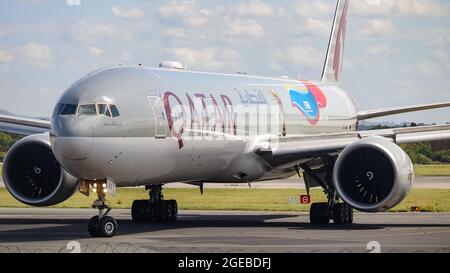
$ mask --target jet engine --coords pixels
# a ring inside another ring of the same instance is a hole
[[[53,153],[50,142],[49,133],[44,134],[34,135],[24,138],[13,145],[8,152],[4,160],[3,167],[3,177],[4,183],[9,192],[19,201],[28,205],[41,207],[54,205],[62,202],[71,197],[77,189],[78,184],[78,180],[65,171],[58,162]]]
[[[381,137],[371,137],[352,144],[346,147],[339,156],[335,164],[333,174],[333,183],[336,190],[340,197],[347,203],[355,209],[366,212],[378,212],[385,211],[395,206],[403,200],[410,191],[414,178],[413,164],[409,157],[399,146],[385,138]]]

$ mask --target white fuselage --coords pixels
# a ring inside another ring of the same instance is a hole
[[[286,177],[292,174],[292,170],[274,169],[253,152],[255,145],[264,139],[289,137],[299,135],[354,131],[357,126],[355,104],[344,91],[333,85],[323,85],[303,81],[235,75],[219,74],[136,67],[115,67],[93,73],[74,84],[61,98],[59,104],[72,104],[78,106],[78,111],[69,115],[55,115],[52,119],[51,143],[56,157],[68,172],[76,177],[89,180],[106,178],[120,186],[131,186],[177,182],[245,182]],[[109,104],[117,106],[120,116],[114,117],[103,115],[83,115],[80,105]]]

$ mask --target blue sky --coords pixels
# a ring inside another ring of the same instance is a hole
[[[16,1],[0,1],[0,109],[28,116],[49,116],[56,101],[65,89],[78,79],[96,69],[121,63],[157,66],[161,60],[179,60],[188,65],[188,69],[224,72],[244,71],[254,75],[305,77],[316,80],[320,77],[335,5],[335,0],[288,0],[272,1],[256,0],[198,1],[88,0],[18,0]],[[367,109],[441,101],[450,101],[450,1],[440,0],[353,0],[350,5],[342,85],[355,99],[360,109]],[[396,121],[450,122],[450,109],[388,117],[382,120]]]

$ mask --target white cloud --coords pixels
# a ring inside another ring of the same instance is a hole
[[[298,45],[300,46],[296,46],[290,47],[288,49],[286,57],[285,55],[286,60],[288,60],[293,63],[300,66],[301,65],[311,67],[316,67],[319,65],[320,61],[320,57],[321,55],[317,49],[311,46],[306,46]]]
[[[335,4],[330,5],[330,1],[318,0],[310,1],[312,0],[300,0],[302,1],[297,1],[297,3],[293,8],[296,14],[303,17],[309,17],[307,18],[315,17],[313,18],[322,17],[330,17],[330,15],[334,12]],[[356,0],[359,1],[361,0]]]
[[[359,30],[359,34],[361,34],[365,36],[389,36],[394,34],[398,32],[397,28],[394,25],[390,20],[384,19],[372,19],[365,23]]]
[[[257,22],[252,20],[237,20],[229,23],[228,30],[229,28],[230,35],[237,36],[249,37],[260,38],[265,36],[265,32],[263,27]]]
[[[205,25],[207,21],[207,17],[211,14],[209,10],[204,9],[200,9],[196,1],[194,0],[176,1],[174,0],[167,4],[160,7],[159,10],[159,15],[167,19],[172,20],[178,21],[188,26],[193,27],[201,27]]]
[[[418,63],[417,63],[416,67],[420,73],[424,76],[431,76],[435,75],[439,73],[438,66],[436,66],[433,62],[429,61],[422,61]]]
[[[123,18],[128,19],[135,19],[135,20],[144,18],[145,16],[143,10],[138,7],[132,7],[131,9],[127,10],[122,9],[122,8],[117,6],[113,6],[112,9],[111,9],[114,16]]]
[[[270,5],[260,0],[255,0],[237,5],[236,9],[236,13],[241,16],[255,16],[266,17],[270,17],[274,15],[274,8]]]
[[[238,66],[239,57],[239,53],[232,49],[207,48],[201,49],[197,49],[191,48],[184,47],[180,48],[175,48],[167,49],[166,52],[182,62],[186,62],[188,68],[191,68],[201,70],[224,70],[222,69],[236,70]]]
[[[321,20],[310,18],[308,18],[305,26],[307,30],[311,33],[321,35],[329,35],[331,31],[331,24],[329,20]]]
[[[384,44],[379,44],[375,45],[371,45],[369,48],[369,52],[371,55],[380,56],[386,57],[391,55],[393,52],[392,48],[388,45]]]
[[[279,70],[284,67],[288,64],[293,65],[296,67],[302,67],[315,68],[319,67],[323,57],[321,53],[315,48],[311,46],[305,45],[290,46],[286,51],[275,51],[270,63],[271,67],[276,70]]]
[[[53,56],[52,49],[48,45],[31,42],[20,48],[20,51],[21,55],[28,63],[29,64],[33,66],[46,67],[52,66],[53,62]]]
[[[81,20],[71,25],[69,30],[69,34],[73,39],[81,41],[85,41],[91,43],[98,39],[102,39],[106,38],[116,40],[131,40],[133,36],[131,32],[121,26],[113,24],[95,24],[89,23],[85,20]]]
[[[355,14],[364,16],[371,15],[396,16],[418,16],[429,17],[444,16],[448,14],[448,6],[441,4],[441,1],[435,0],[385,0],[363,1],[351,1],[351,12]]]
[[[120,61],[126,63],[130,62],[132,59],[132,55],[127,49],[123,49],[121,54],[120,57]]]
[[[8,63],[14,60],[14,56],[15,57],[13,53],[5,49],[3,49],[0,45],[0,63]]]
[[[427,42],[423,47],[424,48],[423,53],[417,56],[411,56],[409,59],[410,63],[401,65],[401,72],[409,79],[415,83],[419,82],[421,83],[426,82],[429,84],[437,84],[439,89],[444,86],[448,86],[448,78],[447,76],[450,72],[450,58],[449,54],[450,38],[443,36],[437,36],[432,40]]]
[[[94,56],[99,56],[103,54],[103,50],[97,47],[90,47],[89,50],[89,55]]]
[[[181,28],[169,28],[164,31],[164,32],[166,35],[173,38],[184,39],[186,36],[185,30]]]
[[[429,44],[434,47],[439,48],[443,47],[448,46],[450,45],[450,37],[448,36],[438,36]]]

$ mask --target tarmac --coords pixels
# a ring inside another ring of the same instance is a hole
[[[132,222],[129,210],[113,209],[112,214],[118,221],[119,227],[118,234],[112,238],[90,238],[86,226],[88,219],[97,212],[90,209],[56,209],[26,208],[24,209],[0,209],[0,252],[26,253],[35,252],[73,252],[166,253],[227,253],[308,252],[405,252],[446,253],[450,252],[450,213],[384,213],[372,214],[356,213],[353,225],[310,225],[308,214],[268,212],[251,212],[181,211],[178,223],[147,223],[137,224]]]

